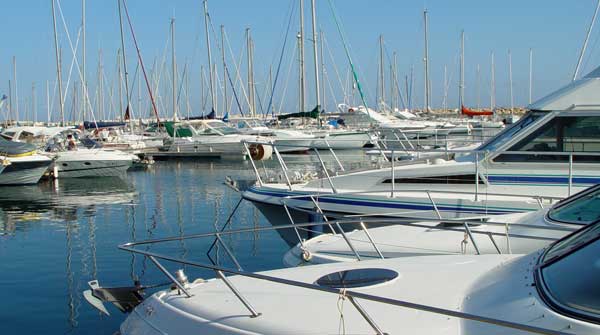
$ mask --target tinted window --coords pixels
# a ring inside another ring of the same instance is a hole
[[[453,175],[431,176],[423,177],[401,178],[395,178],[393,183],[418,184],[475,184],[476,177],[475,174],[469,174],[467,175]],[[392,182],[392,179],[386,179],[381,183],[387,184]],[[479,184],[484,184],[483,178],[479,178]]]
[[[543,259],[559,259],[541,267],[540,271],[543,282],[543,292],[551,304],[568,313],[595,319],[600,318],[600,285],[598,285],[600,278],[600,233],[600,225],[596,225],[590,229],[586,229],[584,233],[577,233],[554,245],[547,253]]]
[[[500,133],[495,137],[478,149],[481,150],[494,151],[507,142],[535,121],[544,115],[540,113],[528,113],[516,123],[511,126]]]
[[[563,204],[559,204],[548,212],[548,217],[553,220],[568,223],[585,224],[589,224],[600,219],[600,187],[594,187],[594,189],[589,192],[584,192],[581,196],[576,196],[573,200],[567,201]]]
[[[516,151],[555,152],[589,152],[600,153],[600,116],[571,116],[567,117],[557,117],[552,120],[525,138],[515,145],[508,149],[508,151]],[[568,156],[550,155],[546,154],[540,155],[503,154],[496,158],[495,161],[506,162],[536,162],[559,161],[568,161]],[[574,161],[585,162],[600,162],[600,156],[574,156]]]

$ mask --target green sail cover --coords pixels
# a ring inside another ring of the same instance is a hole
[[[177,126],[181,123],[171,121],[167,121],[162,123],[167,131],[168,135],[172,137],[192,137],[193,135],[191,130],[186,128],[180,128]],[[173,135],[176,134],[175,136]]]
[[[278,115],[277,118],[278,120],[282,120],[290,118],[311,118],[318,119],[320,114],[319,112],[320,106],[316,106],[312,111],[308,112],[291,113],[291,114]]]

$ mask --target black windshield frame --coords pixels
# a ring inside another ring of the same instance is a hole
[[[534,270],[534,284],[539,295],[544,302],[553,310],[563,315],[588,322],[600,324],[600,315],[593,315],[565,305],[555,299],[545,281],[542,272],[543,269],[562,260],[594,243],[600,241],[600,233],[581,244],[574,247],[549,259],[546,259],[547,254],[558,244],[577,235],[584,234],[589,230],[597,228],[600,224],[600,219],[593,223],[573,232],[548,246],[538,258],[538,263]]]

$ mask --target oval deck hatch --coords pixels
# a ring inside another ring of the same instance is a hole
[[[392,270],[379,268],[366,268],[362,269],[355,269],[331,273],[327,275],[320,277],[315,283],[320,286],[335,288],[353,288],[370,286],[385,283],[391,281],[399,276],[398,272]]]

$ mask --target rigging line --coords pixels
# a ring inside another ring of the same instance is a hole
[[[74,55],[73,58],[77,66],[77,70],[81,81],[83,82],[83,78],[80,67],[76,55],[76,51],[73,47],[73,44],[69,33],[67,27],[60,3],[60,0],[57,0],[57,7],[59,11],[65,32],[66,33],[70,48],[73,55]],[[88,103],[93,120],[97,128],[97,125],[93,109],[89,102],[89,99],[85,99]],[[84,91],[85,95],[89,97],[87,93],[87,89],[84,84]]]
[[[128,22],[132,36],[136,49],[140,65],[143,73],[147,88],[152,104],[155,116],[157,120],[157,124],[160,128],[160,120],[157,109],[152,92],[145,68],[143,62],[142,56],[135,35],[130,17],[128,11],[126,0],[121,0],[123,1],[123,5]]]
[[[287,89],[289,84],[289,79],[291,75],[291,71],[294,63],[295,61],[294,57],[290,57],[290,62],[288,70],[286,84],[285,84],[278,110],[279,114],[281,114],[284,101],[287,93]],[[294,43],[294,48],[291,54],[295,54],[297,50],[297,45],[298,44]]]
[[[64,106],[66,103],[66,99],[69,92],[69,88],[71,80],[72,72],[75,62],[75,60],[77,56],[77,52],[80,39],[81,27],[78,31],[75,47],[75,51],[76,50],[70,65],[68,77],[67,82],[64,89],[64,95],[62,98],[62,102]]]
[[[345,95],[346,93],[346,86],[342,81],[340,73],[335,61],[330,47],[326,37],[324,36],[323,35],[323,39],[325,46],[326,50],[327,50],[335,71],[340,86]]]
[[[234,95],[237,106],[241,115],[244,116],[240,102],[234,85],[231,79],[230,73],[227,64],[227,62],[223,63],[225,73],[232,88],[233,95]],[[217,35],[215,30],[214,27],[210,13],[207,13],[208,19],[212,33],[213,33],[213,37],[217,40]],[[217,45],[218,51],[219,51],[223,54],[224,54],[224,50],[222,50],[222,46],[218,43],[216,43]],[[220,81],[218,74],[216,76],[218,81],[219,79]],[[227,85],[223,82],[223,86]],[[226,114],[229,111],[225,111]],[[226,33],[225,31],[225,35],[226,37]],[[212,71],[211,69],[208,70]]]
[[[240,88],[242,92],[245,99],[245,101],[248,105],[249,106],[250,104],[248,95],[246,93],[244,86],[241,82],[242,81],[240,72],[243,51],[246,49],[242,48],[240,51],[240,56],[236,59],[239,59],[239,63],[233,62],[235,68],[236,74],[236,83],[240,83]],[[225,31],[225,39],[231,59],[235,60],[236,58],[233,53],[230,42],[228,36],[227,31]],[[231,83],[232,87],[234,86],[233,82],[232,84]]]
[[[186,58],[186,60],[184,66],[184,68],[182,72],[180,85],[179,86],[177,96],[177,105],[179,105],[181,94],[183,89],[183,85],[184,83],[187,70],[188,63]]]
[[[352,70],[353,78],[356,84],[362,101],[369,116],[370,117],[369,109],[357,74],[349,52],[345,37],[341,28],[332,0],[328,0],[329,5],[332,12],[337,29],[343,44],[346,56]]]
[[[284,38],[283,45],[281,51],[277,68],[275,75],[274,81],[272,84],[271,95],[269,99],[269,103],[267,107],[267,114],[271,108],[273,102],[273,98],[278,81],[282,62],[284,56],[290,29],[293,16],[296,6],[293,6],[294,2],[291,2],[290,16],[289,16],[287,29]]]
[[[396,72],[395,70],[393,74],[392,72],[393,79],[394,77],[394,82],[392,82],[392,85],[395,85],[395,91],[397,91],[401,100],[403,106],[406,110],[406,104],[404,100],[398,79],[398,77]],[[393,61],[389,54],[389,51],[385,42],[384,43],[384,49],[386,57],[389,63],[392,64]]]

